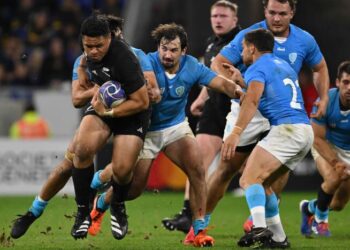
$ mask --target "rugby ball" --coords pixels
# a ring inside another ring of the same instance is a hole
[[[121,85],[119,82],[111,80],[106,82],[100,87],[99,91],[101,99],[106,108],[112,108],[119,105],[126,100],[126,96],[124,91],[121,87]]]

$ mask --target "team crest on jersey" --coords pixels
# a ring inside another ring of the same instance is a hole
[[[178,87],[175,89],[176,94],[179,96],[179,97],[183,95],[184,93],[185,88],[182,86]]]
[[[297,53],[294,52],[289,54],[289,59],[291,64],[294,64],[295,60],[296,62],[297,57]]]

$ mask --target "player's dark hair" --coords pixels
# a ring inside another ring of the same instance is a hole
[[[216,7],[222,7],[231,9],[231,10],[237,14],[238,14],[238,5],[229,1],[225,0],[220,0],[216,2],[211,6],[211,10]]]
[[[272,52],[274,47],[274,37],[270,30],[262,29],[257,29],[246,33],[246,34],[244,38],[245,42],[252,44],[256,47],[258,51],[263,52]]]
[[[85,19],[81,25],[80,34],[82,36],[96,37],[109,35],[111,33],[110,31],[109,24],[106,18],[102,18],[97,14],[95,13]]]
[[[112,32],[118,31],[118,30],[122,31],[123,29],[124,19],[120,17],[115,16],[110,14],[106,15],[105,16],[105,17],[108,23],[109,23],[109,27]]]
[[[151,35],[157,44],[159,46],[162,39],[166,40],[171,41],[179,37],[181,44],[181,48],[182,50],[187,47],[188,40],[187,39],[187,34],[183,27],[184,26],[179,25],[175,23],[172,23],[168,24],[161,24],[156,28],[152,31]]]
[[[278,2],[283,4],[285,3],[289,3],[290,6],[293,12],[295,13],[296,11],[297,0],[275,0],[278,1]],[[266,8],[268,4],[269,0],[262,0],[262,1],[264,8]]]
[[[350,76],[350,61],[345,61],[341,63],[340,64],[338,67],[337,72],[337,76],[338,80],[340,80],[342,76],[343,73],[349,74]]]

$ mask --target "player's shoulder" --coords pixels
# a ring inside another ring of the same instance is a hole
[[[338,99],[339,89],[337,88],[331,88],[330,90],[329,88],[328,94],[329,98],[329,102],[333,102],[337,100]]]
[[[125,56],[130,54],[135,56],[134,52],[132,51],[131,47],[125,40],[121,39],[115,39],[112,39],[109,52],[111,54],[116,58]]]
[[[309,41],[313,41],[315,40],[312,34],[311,34],[307,31],[293,24],[290,24],[291,32],[294,38],[300,39],[305,41],[305,40]]]

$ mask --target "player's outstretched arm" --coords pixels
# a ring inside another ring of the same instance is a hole
[[[316,113],[309,115],[313,118],[320,118],[326,114],[327,105],[328,103],[329,75],[328,68],[326,62],[323,57],[320,63],[313,67],[313,73],[314,83],[320,98],[320,100],[314,104],[318,107],[318,108]]]
[[[339,160],[336,153],[335,152],[327,141],[326,136],[326,128],[324,125],[318,124],[314,122],[311,122],[314,134],[314,142],[313,146],[317,151],[330,165],[334,167],[335,165]]]

